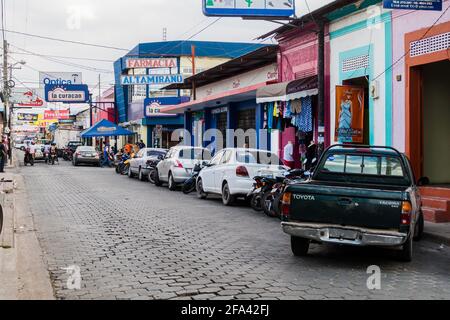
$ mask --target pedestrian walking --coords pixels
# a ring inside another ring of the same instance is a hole
[[[103,167],[105,166],[110,167],[110,165],[111,167],[109,158],[110,150],[109,145],[105,142],[104,141],[103,156],[102,162],[101,165]]]
[[[4,166],[7,160],[7,154],[4,140],[2,139],[1,143],[0,144],[0,173],[6,172],[4,170]]]

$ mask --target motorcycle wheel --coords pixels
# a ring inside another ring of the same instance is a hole
[[[129,166],[126,165],[122,167],[122,169],[121,174],[124,175],[128,175],[129,170]]]
[[[155,184],[156,180],[156,170],[154,169],[152,169],[148,175],[148,179],[151,184]]]
[[[258,212],[259,212],[263,210],[262,205],[261,198],[261,194],[257,193],[259,194],[256,194],[252,195],[250,202],[251,208]]]
[[[278,216],[276,211],[274,209],[274,202],[277,195],[277,194],[270,192],[266,192],[262,197],[261,204],[262,202],[262,207],[264,211],[265,214],[270,217],[276,217]]]
[[[277,217],[281,219],[281,208],[280,204],[283,197],[283,193],[280,193],[275,197],[273,205],[273,209],[277,216]]]
[[[194,177],[192,177],[183,184],[182,190],[184,194],[189,194],[196,190],[196,178]]]

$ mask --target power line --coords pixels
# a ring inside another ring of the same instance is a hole
[[[102,48],[106,49],[110,49],[122,51],[131,51],[128,49],[105,45],[101,45],[90,43],[72,40],[63,39],[33,34],[22,32],[11,30],[6,30],[3,25],[2,28],[2,32],[10,33],[15,34],[42,39],[67,43],[82,45],[86,46]]]
[[[113,60],[101,59],[82,57],[63,56],[57,55],[51,55],[35,53],[17,52],[10,52],[11,54],[24,55],[39,56],[43,56],[51,58],[59,58],[75,60],[83,60],[88,61],[103,62],[112,63],[116,62]]]
[[[179,47],[184,43],[190,40],[210,27],[223,18],[219,17],[205,27],[203,28],[199,31],[192,35],[188,38],[173,46],[170,50],[165,50],[169,52]],[[145,55],[152,56],[163,56],[165,55],[160,53],[171,45],[172,44],[167,44],[158,49],[161,52],[159,53],[150,52],[145,54]],[[203,22],[199,24],[192,28],[190,30],[194,29],[199,25],[201,25],[204,21]],[[183,33],[186,34],[187,32]],[[138,55],[141,56],[143,55]]]
[[[12,45],[14,47],[18,49],[27,53],[31,54],[49,61],[69,66],[83,69],[99,73],[113,73],[113,72],[109,70],[92,67],[78,64],[61,60],[53,58],[50,58],[44,55],[38,54],[31,51],[20,48],[16,46]]]

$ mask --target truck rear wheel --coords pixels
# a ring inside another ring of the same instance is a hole
[[[419,241],[422,239],[424,228],[424,219],[423,214],[424,213],[420,212],[418,220],[416,223],[415,228],[414,241]]]
[[[310,240],[303,238],[292,236],[291,237],[291,247],[292,253],[296,256],[306,256],[308,252],[310,243]]]
[[[412,261],[413,249],[413,240],[412,235],[410,235],[400,251],[398,256],[401,261],[406,262],[410,262]]]

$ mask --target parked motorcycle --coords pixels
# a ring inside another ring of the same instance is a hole
[[[119,174],[126,175],[128,174],[129,166],[129,161],[131,158],[131,156],[127,154],[122,154],[121,159],[117,166],[116,167],[116,173]]]
[[[55,162],[58,162],[59,165],[58,159],[57,157],[57,153],[56,151],[54,152],[50,152],[49,157],[49,159],[48,164],[51,165],[55,165]]]
[[[157,166],[159,163],[163,158],[163,156],[159,156],[157,159],[149,160],[147,161],[147,165],[150,169],[149,173],[148,174],[148,181],[153,184],[157,183],[156,182],[157,176],[156,178],[157,172]]]
[[[281,199],[286,186],[293,183],[298,183],[306,180],[308,175],[305,175],[305,171],[301,169],[293,169],[286,172],[285,177],[278,178],[276,182],[272,186],[268,192],[264,193],[261,200],[263,209],[266,215],[273,217],[280,217],[279,203]]]
[[[72,161],[73,159],[73,151],[69,148],[65,148],[63,151],[63,156],[62,154],[63,160],[68,161]]]
[[[205,167],[206,163],[197,163],[194,167],[192,176],[188,180],[187,179],[183,185],[182,190],[184,194],[188,194],[193,192],[196,191],[197,181],[197,179],[201,170]]]
[[[273,185],[278,181],[274,178],[270,177],[259,176],[254,177],[255,182],[253,186],[253,190],[246,197],[250,199],[250,204],[252,208],[256,211],[263,211],[263,205],[262,200],[265,194],[271,190]]]

